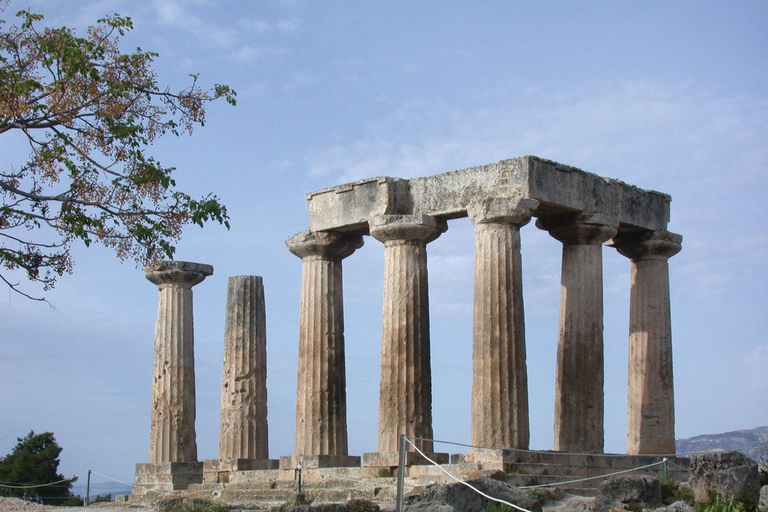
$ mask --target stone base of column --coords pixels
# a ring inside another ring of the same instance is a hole
[[[363,467],[399,467],[399,452],[369,452],[363,454]],[[405,463],[406,466],[419,465],[428,465],[432,463],[427,460],[418,452],[406,452]],[[449,464],[450,455],[447,453],[425,452],[425,455],[438,464]]]
[[[201,484],[203,480],[203,462],[163,462],[159,463],[136,463],[134,494],[143,494],[149,492],[168,492],[178,490],[186,490],[191,484]]]
[[[229,483],[229,476],[231,472],[260,470],[274,470],[279,468],[279,462],[277,459],[211,459],[203,461],[203,483]]]
[[[296,470],[299,461],[304,469],[335,468],[360,467],[362,457],[358,456],[330,455],[303,455],[301,456],[281,456],[279,460],[279,469],[284,470]]]
[[[503,449],[479,448],[473,448],[468,451],[465,459],[467,463],[480,463],[484,464],[493,463],[505,463],[516,462],[512,451]]]

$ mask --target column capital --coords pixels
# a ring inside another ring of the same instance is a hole
[[[682,249],[682,236],[678,234],[666,231],[647,231],[643,232],[622,233],[614,237],[612,241],[609,245],[617,249],[619,253],[635,261],[644,260],[666,260],[675,255]]]
[[[386,244],[390,242],[411,242],[428,243],[434,240],[447,230],[447,225],[445,221],[432,216],[420,215],[395,215],[383,214],[369,220],[369,228],[371,236]]]
[[[491,198],[475,203],[470,204],[467,210],[468,215],[474,225],[495,223],[512,224],[521,227],[527,224],[530,220],[533,212],[539,205],[539,201],[526,197],[513,199],[499,198]]]
[[[318,256],[325,259],[334,260],[341,260],[351,255],[364,244],[362,236],[353,233],[331,232],[317,232],[307,231],[299,233],[288,239],[285,243],[291,253],[301,258],[312,256]]]
[[[574,214],[567,214],[541,218],[537,219],[536,226],[541,229],[548,231],[550,235],[565,245],[600,245],[609,240],[617,233],[618,221],[602,215],[582,212]]]
[[[176,284],[189,287],[195,286],[201,282],[208,276],[212,275],[214,270],[211,265],[190,262],[178,261],[170,261],[166,260],[147,264],[144,269],[146,279],[159,286],[166,284]]]

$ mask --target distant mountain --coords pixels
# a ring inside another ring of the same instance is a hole
[[[676,450],[678,454],[684,455],[701,452],[732,451],[740,451],[759,461],[768,459],[768,426],[764,426],[753,429],[736,431],[718,434],[701,435],[685,439],[676,439]]]
[[[92,482],[90,488],[90,499],[94,501],[96,497],[111,494],[113,500],[116,495],[121,495],[130,494],[132,490],[131,486],[115,482],[100,482],[96,483]],[[84,478],[80,478],[72,487],[72,493],[85,498],[86,492],[86,482]]]

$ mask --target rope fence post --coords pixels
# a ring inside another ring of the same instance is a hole
[[[89,469],[87,472],[87,477],[86,494],[84,502],[84,506],[88,507],[89,503],[90,485],[91,470]]]
[[[403,502],[404,475],[405,471],[406,443],[406,435],[402,434],[400,438],[399,451],[399,459],[397,481],[397,489],[396,512],[402,512]]]

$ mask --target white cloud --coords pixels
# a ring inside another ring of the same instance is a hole
[[[280,56],[285,54],[289,51],[284,48],[280,47],[262,46],[258,47],[252,46],[244,46],[230,56],[231,59],[244,63],[251,63],[261,58]]]
[[[195,35],[201,40],[210,42],[215,45],[224,47],[232,45],[237,41],[238,37],[237,31],[231,28],[218,26],[204,21],[201,18],[190,13],[183,3],[175,0],[155,0],[154,6],[158,21],[162,24],[185,30]]]
[[[240,19],[238,24],[245,29],[253,31],[257,33],[262,34],[268,33],[272,31],[272,25],[268,22],[264,20],[260,20]]]

